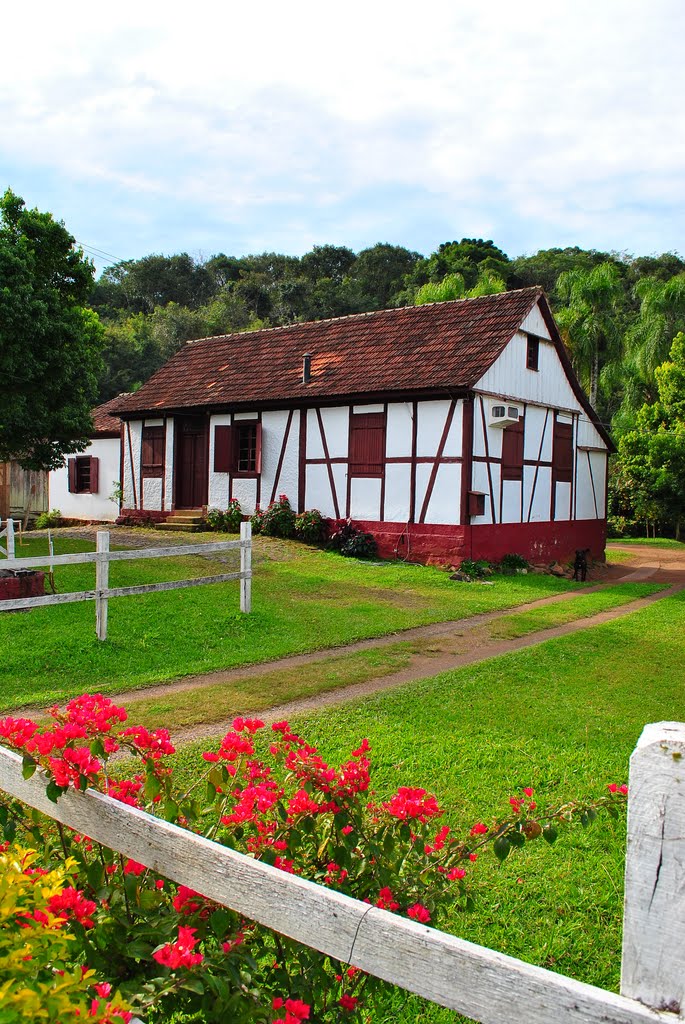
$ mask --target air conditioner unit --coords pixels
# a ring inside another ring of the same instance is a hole
[[[503,428],[518,422],[520,418],[520,408],[516,406],[496,403],[491,406],[490,415],[490,425]]]

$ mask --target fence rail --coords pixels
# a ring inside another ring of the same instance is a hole
[[[58,555],[35,556],[24,558],[9,557],[0,561],[0,568],[21,569],[49,567],[52,572],[54,566],[94,562],[96,569],[95,589],[91,590],[0,601],[0,612],[94,600],[96,604],[96,631],[99,640],[107,639],[108,603],[109,598],[130,596],[240,580],[240,611],[246,613],[251,611],[252,548],[251,524],[245,521],[241,526],[240,540],[155,548],[109,551],[110,531],[97,531],[97,551]],[[176,557],[194,554],[206,554],[230,550],[240,550],[240,571],[198,578],[115,588],[109,587],[109,566],[111,562],[150,558]],[[12,532],[8,533],[8,550],[14,551],[9,542]],[[8,519],[8,529],[13,521]]]
[[[514,1016],[531,1024],[675,1024],[685,1006],[685,724],[661,723],[646,727],[631,760],[629,798],[624,939],[620,996],[397,916],[267,865],[94,791],[65,793],[55,805],[48,800],[40,773],[27,780],[22,777],[20,755],[0,747],[0,788],[58,821],[237,912],[317,950],[486,1024],[507,1024]]]
[[[5,537],[7,547],[0,545],[0,553],[10,558],[14,558],[15,550],[15,544],[14,523],[11,518],[6,520],[5,528],[2,530],[2,521],[0,518],[0,540]]]

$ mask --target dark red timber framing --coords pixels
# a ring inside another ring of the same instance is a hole
[[[121,421],[120,426],[120,451],[119,455],[120,471],[119,479],[122,492],[122,496],[119,505],[119,514],[124,504],[123,493],[125,478],[124,471],[125,473],[124,460],[125,454],[124,439],[125,433],[124,421]]]
[[[456,405],[454,398],[450,403],[444,425],[441,437],[431,470],[431,471],[419,517],[419,523],[424,523],[432,495],[438,471],[442,461],[445,447],[449,434],[454,416]],[[449,459],[450,462],[459,460]]]
[[[332,465],[327,443],[324,426],[320,410],[317,406],[316,412],[321,438],[325,462],[327,469],[336,519],[340,519],[340,513]]]
[[[531,517],[539,471],[541,465],[550,465],[550,463],[543,463],[541,459],[550,411],[548,407],[545,412],[545,418],[542,429],[538,451],[537,459],[534,464],[535,469],[528,508],[528,513],[526,519],[527,523],[531,521]],[[532,463],[525,459],[524,465],[531,465]]]
[[[379,513],[381,522],[383,522],[385,517],[385,492],[386,480],[385,465],[384,463],[381,479],[380,508]],[[383,412],[386,428],[387,430],[388,403],[384,403]],[[384,443],[383,459],[386,460],[386,448]]]
[[[127,438],[130,466],[131,478],[133,494],[133,505],[134,509],[138,509],[137,493],[136,488],[135,470],[133,456],[130,423],[128,420],[126,423]]]
[[[298,479],[298,512],[305,511],[306,491],[306,467],[307,463],[306,459],[307,445],[307,420],[308,410],[305,408],[301,408],[299,416],[299,456]]]
[[[495,509],[490,456],[489,444],[484,402],[483,397],[479,396],[481,418],[487,471],[489,488],[489,498],[492,523],[496,525],[497,521],[495,514]]]
[[[289,412],[278,461],[271,493],[270,498],[270,502],[274,502],[277,496],[279,483],[286,452],[294,413],[292,407]],[[298,502],[298,511],[302,511],[301,507]]]
[[[473,417],[474,407],[473,396],[463,400],[462,415],[462,464],[461,487],[460,522],[463,526],[469,522],[469,492],[472,486],[473,425]]]
[[[588,471],[591,484],[596,518],[599,518],[600,514],[598,508],[596,491],[593,474],[591,458],[589,450],[586,450],[586,454],[588,466]]]

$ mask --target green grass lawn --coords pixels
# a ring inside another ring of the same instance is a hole
[[[271,670],[265,667],[263,674],[181,691],[170,691],[161,696],[138,699],[128,705],[137,722],[149,728],[162,724],[171,731],[200,724],[211,727],[218,723],[230,721],[235,715],[258,712],[275,705],[391,674],[406,667],[414,654],[441,653],[440,637],[400,641],[365,651],[322,658],[311,664]],[[624,584],[590,594],[579,594],[559,603],[505,616],[482,628],[494,638],[515,638],[617,607],[662,589],[661,585],[641,584]]]
[[[628,538],[607,538],[607,544],[634,545],[643,545],[658,548],[676,550],[681,550],[685,549],[685,543],[667,538],[637,538],[632,537]]]
[[[261,540],[256,549],[252,615],[244,616],[238,610],[238,583],[205,586],[187,590],[114,599],[109,602],[109,638],[104,644],[95,639],[95,611],[93,602],[34,609],[28,612],[0,614],[0,711],[28,703],[51,703],[83,691],[97,689],[110,693],[190,674],[271,660],[288,654],[329,647],[430,622],[447,620],[504,608],[573,589],[578,586],[551,576],[526,575],[497,578],[494,586],[456,584],[440,569],[397,562],[365,563],[292,543]],[[110,586],[120,586],[226,572],[227,565],[213,558],[189,556],[111,563]],[[58,591],[93,589],[94,565],[58,566],[55,572]],[[56,539],[56,553],[93,549],[92,545],[72,538]],[[39,536],[17,550],[19,556],[45,552],[47,540]]]
[[[479,664],[298,721],[298,728],[332,762],[342,761],[363,735],[372,743],[375,790],[384,797],[399,785],[422,785],[436,792],[446,811],[446,820],[460,830],[479,820],[487,821],[507,806],[508,795],[521,787],[532,784],[541,803],[559,804],[569,799],[602,794],[608,781],[627,781],[628,759],[646,722],[685,719],[685,665],[681,654],[685,620],[685,594],[680,593],[618,620]],[[455,916],[450,929],[463,937],[603,987],[617,989],[619,981],[625,822],[602,817],[586,831],[579,826],[563,830],[554,848],[536,842],[498,867],[493,856],[484,854],[473,873],[477,902],[474,913]],[[398,991],[374,1022],[455,1022],[455,1015]],[[179,757],[189,776],[202,743],[185,747]],[[526,1020],[525,1011],[512,1006],[512,1019]]]

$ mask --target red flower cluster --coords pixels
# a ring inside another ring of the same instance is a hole
[[[441,816],[443,812],[438,806],[435,796],[427,793],[425,789],[408,787],[400,787],[393,797],[381,806],[392,816],[403,820],[408,819],[414,819],[423,823],[431,818]]]
[[[96,758],[92,756],[88,747],[64,748],[61,758],[49,757],[49,764],[55,783],[62,788],[71,785],[78,789],[82,777],[86,778],[88,782],[95,782],[102,767],[101,762]]]
[[[71,700],[66,705],[64,718],[68,722],[83,727],[89,735],[93,736],[108,732],[114,726],[127,720],[127,714],[124,708],[114,705],[110,699],[98,693],[93,695],[85,694]],[[52,708],[51,712],[57,719],[61,718],[58,708]]]
[[[619,793],[623,795],[627,795],[628,791],[628,786],[625,784],[619,785],[615,783],[608,783],[607,787],[610,793],[614,794]]]
[[[47,909],[57,917],[67,920],[75,920],[87,928],[94,926],[91,914],[96,910],[96,903],[85,898],[82,891],[71,887],[66,887],[60,892],[50,897],[47,902]]]
[[[180,884],[177,893],[173,900],[173,906],[176,911],[187,916],[194,913],[199,910],[205,897],[190,888]]]
[[[172,969],[180,967],[190,968],[202,962],[204,958],[202,954],[192,952],[198,941],[195,937],[196,929],[180,926],[178,940],[174,943],[168,943],[156,951],[152,955],[157,962]]]
[[[345,1010],[352,1011],[356,1008],[359,1002],[359,998],[344,993],[338,1001],[340,1006]]]
[[[393,912],[399,909],[400,905],[394,898],[393,894],[390,888],[388,886],[381,888],[378,898],[375,904],[376,907]]]
[[[302,1021],[307,1020],[310,1014],[310,1006],[302,1001],[297,999],[290,998],[285,1000],[281,997],[274,997],[272,1001],[272,1008],[276,1011],[285,1008],[285,1017],[279,1017],[274,1019],[273,1024],[302,1024]]]
[[[149,758],[158,759],[165,755],[171,755],[175,753],[175,749],[171,742],[168,730],[160,728],[151,732],[141,725],[121,730],[120,738],[126,738],[134,751],[142,755],[143,762]]]
[[[10,746],[20,748],[25,747],[27,743],[34,735],[37,731],[38,727],[36,723],[30,720],[22,718],[16,719],[9,717],[0,720],[0,736],[7,741]]]
[[[407,916],[422,923],[427,923],[430,921],[431,917],[430,913],[427,908],[418,902],[407,909]]]

